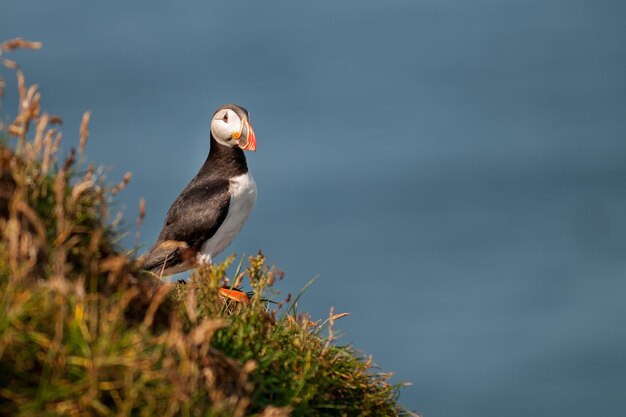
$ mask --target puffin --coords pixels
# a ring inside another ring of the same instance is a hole
[[[233,241],[244,225],[252,211],[256,201],[257,189],[255,182],[248,168],[244,151],[256,151],[256,136],[250,124],[248,111],[243,107],[233,104],[227,104],[218,108],[212,116],[210,128],[210,150],[206,160],[196,175],[173,202],[166,215],[161,232],[151,250],[140,259],[141,267],[161,277],[186,271],[200,264],[208,264]]]

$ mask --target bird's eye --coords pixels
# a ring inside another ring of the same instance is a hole
[[[222,119],[226,124],[228,121],[228,113],[225,113]]]

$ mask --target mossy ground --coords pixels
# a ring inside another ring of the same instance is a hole
[[[132,253],[125,252],[114,243],[118,234],[109,221],[108,206],[123,184],[109,188],[91,167],[76,166],[87,141],[87,115],[81,129],[79,150],[61,162],[57,158],[60,136],[56,125],[60,120],[42,111],[36,86],[28,86],[18,65],[5,59],[5,65],[17,71],[20,110],[17,118],[1,128],[4,145],[0,145],[0,415],[21,416],[61,415],[76,416],[102,415],[151,416],[395,416],[411,414],[397,404],[398,386],[389,384],[388,375],[372,372],[371,360],[347,346],[338,346],[332,338],[333,313],[326,321],[316,321],[297,311],[297,299],[284,305],[269,302],[279,271],[267,265],[263,254],[248,258],[246,265],[233,266],[233,257],[221,264],[196,270],[187,284],[167,284],[140,270]],[[237,303],[220,297],[219,287],[244,280],[252,289],[249,303]],[[39,46],[19,40],[0,45],[3,54],[15,48]],[[0,94],[5,83],[0,78]]]

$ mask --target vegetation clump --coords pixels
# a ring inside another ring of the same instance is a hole
[[[248,258],[246,267],[230,268],[234,258],[193,272],[188,284],[165,283],[138,268],[134,252],[127,253],[115,243],[119,235],[110,222],[108,210],[113,196],[122,189],[131,177],[110,188],[92,165],[83,169],[76,161],[82,158],[88,137],[89,113],[83,118],[78,149],[61,160],[58,151],[62,133],[57,129],[62,119],[42,112],[36,85],[28,86],[17,63],[4,58],[3,65],[16,71],[20,111],[15,119],[0,127],[0,357],[0,415],[100,416],[390,416],[411,415],[397,404],[398,387],[388,383],[388,375],[371,372],[371,361],[347,346],[334,344],[332,322],[343,315],[333,315],[321,323],[297,312],[297,298],[285,305],[268,302],[274,282],[282,273],[266,264],[263,254]],[[225,285],[237,285],[246,279],[252,289],[248,302],[240,303],[220,297],[219,289]],[[0,45],[0,55],[17,48],[39,49],[40,44],[17,39]],[[0,99],[4,90],[4,80],[0,77]]]

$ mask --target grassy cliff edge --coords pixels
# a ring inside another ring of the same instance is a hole
[[[371,359],[333,340],[333,322],[342,315],[331,314],[325,321],[316,321],[297,311],[298,298],[278,304],[267,302],[274,294],[272,286],[282,273],[267,264],[261,252],[235,268],[232,257],[225,262],[196,270],[187,285],[166,284],[138,268],[133,251],[126,252],[115,243],[119,234],[111,224],[107,208],[129,178],[109,188],[93,166],[83,167],[80,163],[88,137],[89,113],[82,120],[78,150],[62,160],[58,155],[61,118],[43,112],[37,86],[27,84],[22,70],[5,55],[17,48],[37,49],[42,45],[17,39],[0,44],[0,57],[7,68],[16,72],[20,105],[17,117],[0,128],[0,416],[85,416],[90,415],[115,416],[407,416],[412,414],[397,404],[399,386],[388,383],[389,374],[373,372]],[[219,287],[244,280],[253,288],[249,303],[237,303],[220,297]],[[0,77],[0,100],[6,82]]]

